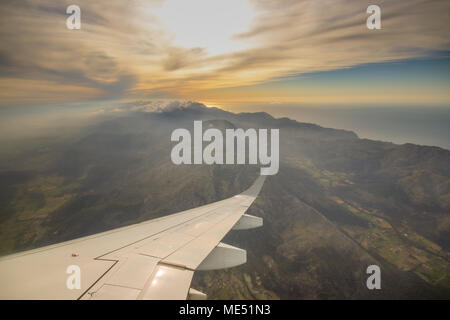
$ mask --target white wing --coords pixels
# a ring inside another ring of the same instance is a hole
[[[246,251],[219,242],[230,229],[246,229],[261,226],[263,219],[243,214],[257,197],[264,182],[264,176],[260,176],[248,190],[231,198],[164,217],[86,237],[0,258],[0,299],[187,299],[196,299],[207,298],[201,293],[189,287],[195,270],[211,270],[235,266],[246,262]]]

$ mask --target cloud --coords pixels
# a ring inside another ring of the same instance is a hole
[[[449,50],[450,30],[447,25],[450,2],[445,0],[426,1],[420,0],[375,1],[370,3],[358,0],[278,0],[249,0],[255,14],[248,30],[232,36],[232,41],[245,43],[244,49],[231,48],[220,54],[213,54],[205,47],[177,45],[177,35],[164,27],[157,10],[164,1],[81,0],[77,2],[82,11],[82,30],[67,30],[65,26],[65,10],[73,1],[29,0],[1,2],[0,36],[3,44],[0,53],[0,98],[3,104],[32,100],[33,95],[51,100],[53,94],[55,100],[111,97],[148,96],[174,98],[182,97],[195,98],[196,92],[219,88],[251,85],[290,75],[344,68],[366,63],[389,61],[426,56],[433,52]],[[380,4],[382,15],[382,30],[368,30],[365,25],[367,17],[366,9],[369,4]],[[204,25],[202,14],[191,10],[189,23]],[[231,28],[233,22],[230,18],[229,25],[225,23],[221,28]]]
[[[138,34],[140,28],[130,20],[124,24],[118,24],[122,14],[129,19],[137,9],[131,9],[122,1],[108,1],[101,5],[88,1],[83,1],[79,4],[82,9],[82,30],[69,30],[64,26],[67,16],[65,10],[70,3],[66,1],[58,2],[37,0],[39,1],[28,1],[2,2],[0,7],[5,16],[0,22],[2,45],[0,52],[0,78],[7,89],[0,91],[3,103],[21,102],[21,97],[35,94],[37,98],[43,96],[44,85],[39,86],[39,92],[33,91],[36,86],[29,86],[30,80],[34,83],[49,84],[47,97],[52,101],[51,94],[57,87],[67,91],[66,100],[82,100],[86,98],[119,97],[124,95],[137,84],[139,76],[125,60],[126,56],[118,51],[126,48],[124,39],[131,34]],[[54,99],[60,100],[61,96],[57,94]],[[11,84],[4,84],[8,78]]]

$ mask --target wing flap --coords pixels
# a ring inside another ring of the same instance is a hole
[[[163,264],[158,266],[151,280],[148,285],[142,293],[142,295],[137,299],[148,300],[182,300],[187,299],[191,281],[193,276],[193,271],[175,266],[165,265]]]
[[[120,261],[120,263],[115,267],[116,271],[111,271],[111,275],[104,283],[108,285],[112,285],[131,288],[142,290],[145,284],[150,277],[152,273],[156,267],[160,259],[152,257],[136,254],[134,254]]]

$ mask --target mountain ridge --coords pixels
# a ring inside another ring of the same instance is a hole
[[[231,232],[223,241],[248,250],[248,264],[228,270],[196,273],[192,286],[207,293],[210,298],[237,299],[335,299],[450,298],[450,204],[449,151],[441,148],[401,145],[358,138],[354,133],[270,117],[263,113],[236,114],[198,104],[193,108],[176,108],[154,112],[131,111],[86,127],[73,137],[61,137],[58,143],[46,140],[9,159],[3,159],[0,184],[0,252],[4,254],[75,238],[185,210],[232,196],[246,189],[260,172],[258,165],[175,165],[170,162],[171,132],[177,128],[193,129],[193,120],[202,120],[205,128],[209,126],[243,128],[280,128],[280,169],[278,174],[268,178],[259,196],[247,213],[263,217],[265,222],[261,229]],[[366,269],[369,264],[379,264],[382,270],[382,291],[372,291],[365,287]]]

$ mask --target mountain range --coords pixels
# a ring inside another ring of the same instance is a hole
[[[275,128],[280,130],[280,168],[278,174],[267,178],[261,193],[247,213],[264,217],[264,227],[255,230],[229,232],[223,242],[247,249],[249,262],[236,268],[195,273],[192,287],[207,293],[211,299],[405,299],[450,298],[450,151],[438,147],[398,144],[362,139],[350,131],[327,128],[286,118],[275,118],[266,113],[233,113],[195,103],[183,106],[150,112],[129,111],[91,123],[70,134],[36,138],[15,146],[13,151],[1,153],[0,162],[0,254],[7,254],[67,240],[166,215],[226,198],[245,190],[259,175],[259,165],[175,165],[170,161],[171,133],[176,128],[193,129],[193,120],[203,120],[203,128]],[[366,286],[366,267],[374,264],[381,267],[382,290],[369,290]]]

